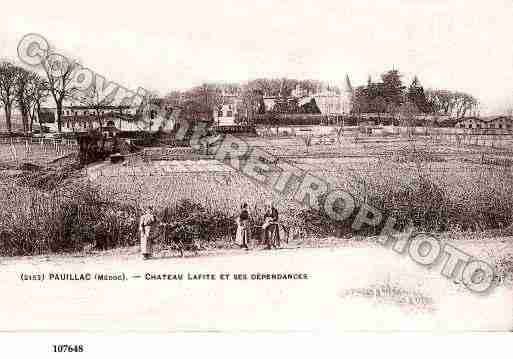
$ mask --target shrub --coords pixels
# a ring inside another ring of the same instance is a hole
[[[210,241],[214,241],[219,238],[230,236],[235,233],[235,223],[234,219],[219,211],[207,211],[201,204],[185,199],[169,207],[164,208],[157,214],[157,218],[162,222],[171,225],[169,229],[167,238],[170,242],[178,240],[185,241],[194,241],[198,240],[206,242]]]
[[[80,167],[77,163],[71,165],[52,168],[44,168],[36,166],[28,167],[25,165],[20,168],[24,170],[24,173],[17,179],[17,183],[21,186],[30,187],[44,191],[49,191],[53,190],[71,178],[76,177],[77,171]]]
[[[513,182],[512,175],[493,167],[476,169],[474,176],[470,176],[466,179],[459,178],[457,186],[451,183],[452,179],[450,172],[441,177],[435,177],[436,172],[432,172],[422,166],[427,160],[416,162],[416,167],[407,171],[397,168],[392,163],[377,166],[378,171],[374,176],[370,177],[365,174],[354,174],[354,182],[359,184],[355,193],[360,202],[368,203],[381,211],[385,218],[391,216],[396,219],[397,228],[401,229],[408,225],[413,225],[418,229],[425,231],[445,231],[454,229],[463,230],[483,230],[506,227],[512,223],[513,215],[513,199],[509,193]],[[478,174],[480,178],[474,178]]]
[[[137,238],[136,208],[127,205],[121,206],[102,197],[98,189],[87,182],[75,182],[56,188],[49,192],[43,192],[37,189],[20,186],[16,184],[3,182],[0,189],[0,200],[3,208],[7,209],[0,212],[0,255],[31,255],[57,252],[82,250],[86,245],[92,245],[96,248],[103,249],[124,245],[133,244]]]

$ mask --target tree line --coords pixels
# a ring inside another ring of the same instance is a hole
[[[479,101],[469,93],[439,89],[425,89],[416,75],[408,87],[402,83],[402,74],[397,70],[391,70],[382,74],[379,81],[374,82],[369,76],[367,84],[353,89],[351,96],[351,113],[355,116],[365,113],[374,113],[393,116],[411,117],[420,114],[427,114],[460,118],[478,113]],[[167,94],[164,98],[165,103],[172,106],[180,106],[188,102],[196,102],[205,112],[217,109],[227,101],[226,94],[236,95],[240,101],[238,109],[248,117],[266,112],[263,100],[265,96],[275,98],[276,105],[275,112],[286,113],[294,113],[298,111],[291,98],[293,92],[298,86],[305,96],[326,90],[340,94],[342,89],[319,80],[301,80],[286,78],[259,78],[242,83],[205,83],[184,91],[174,91]]]
[[[477,114],[479,103],[477,99],[468,93],[457,91],[430,89],[425,90],[416,75],[409,86],[404,85],[401,78],[402,76],[398,70],[391,70],[381,75],[381,81],[375,82],[369,77],[367,84],[356,88],[354,92],[352,103],[352,112],[355,114],[370,113],[385,114],[393,116],[401,115],[406,116],[410,116],[418,114],[427,114],[454,117],[459,118]]]
[[[34,122],[38,119],[41,126],[41,107],[50,97],[56,105],[58,131],[62,130],[62,120],[63,104],[65,100],[73,99],[84,105],[96,110],[96,115],[101,123],[100,109],[112,103],[113,98],[99,96],[96,83],[87,91],[78,91],[74,86],[75,71],[79,65],[73,61],[52,61],[49,57],[43,64],[41,74],[6,61],[0,62],[0,102],[3,106],[7,131],[12,132],[12,117],[13,109],[18,109],[21,115],[23,132],[32,132]],[[352,93],[352,114],[373,113],[407,117],[416,114],[428,114],[443,115],[458,118],[477,114],[479,103],[472,95],[458,91],[431,89],[425,90],[416,76],[408,87],[403,84],[402,77],[398,70],[391,70],[382,74],[379,82],[373,82],[370,76],[366,85],[357,87]],[[172,91],[161,99],[164,106],[194,107],[197,112],[209,113],[221,107],[226,101],[230,94],[238,98],[238,112],[250,118],[257,114],[265,113],[264,97],[274,97],[277,107],[273,110],[282,113],[293,113],[304,110],[290,102],[294,89],[299,88],[304,95],[309,95],[326,90],[340,94],[342,90],[338,87],[319,80],[301,80],[289,78],[259,78],[242,83],[204,83],[184,91]]]
[[[80,74],[80,64],[76,61],[50,55],[43,59],[40,73],[17,65],[10,61],[0,61],[0,102],[3,106],[7,131],[12,134],[12,115],[14,108],[20,111],[22,122],[22,129],[24,133],[32,132],[34,123],[37,119],[41,127],[44,116],[41,110],[46,101],[52,99],[56,108],[56,119],[58,131],[62,132],[62,124],[63,108],[65,101],[72,100],[82,105],[92,109],[97,121],[102,126],[101,110],[106,106],[112,105],[115,99],[116,91],[105,95],[103,90],[107,87],[104,80],[97,75],[86,90],[78,86]],[[97,84],[99,77],[101,81]],[[141,104],[138,113],[140,114]]]
[[[36,119],[41,120],[41,106],[49,96],[50,92],[50,87],[47,80],[37,73],[27,70],[8,61],[4,61],[0,63],[0,99],[5,115],[6,128],[10,134],[12,131],[12,114],[14,109],[18,109],[21,115],[23,131],[26,133],[32,131],[33,124]]]
[[[248,117],[265,112],[264,97],[274,97],[278,106],[276,110],[281,112],[292,113],[298,111],[297,106],[293,106],[287,99],[291,97],[294,90],[299,87],[304,94],[312,94],[325,90],[340,93],[340,88],[336,86],[331,86],[327,83],[319,80],[310,79],[302,80],[287,78],[260,78],[241,83],[204,83],[200,85],[184,91],[170,91],[164,98],[164,103],[172,107],[188,107],[190,102],[194,102],[206,112],[218,109],[229,100],[229,95],[236,96],[239,100],[238,109],[240,113],[244,113]]]

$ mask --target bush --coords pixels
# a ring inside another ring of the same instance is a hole
[[[134,244],[137,239],[137,209],[127,205],[122,206],[104,199],[97,188],[86,182],[76,182],[56,188],[49,192],[43,192],[36,189],[3,182],[0,189],[0,201],[3,208],[10,208],[0,212],[0,255],[30,255],[81,250],[89,244],[98,249],[105,249],[120,246]]]
[[[381,210],[385,218],[392,216],[396,221],[396,228],[403,229],[409,225],[413,226],[424,231],[443,231],[448,229],[449,217],[451,213],[451,209],[450,201],[445,190],[429,179],[424,177],[414,178],[408,183],[403,183],[397,187],[393,186],[382,186],[369,196],[369,204]]]
[[[17,183],[21,186],[30,187],[44,191],[50,191],[55,189],[68,180],[76,176],[77,170],[81,167],[75,163],[71,165],[49,168],[44,168],[28,164],[25,164],[19,168],[24,170],[23,174],[17,179]]]
[[[223,213],[216,211],[208,212],[201,204],[195,203],[189,200],[182,200],[174,205],[163,209],[157,213],[157,217],[160,221],[172,225],[168,230],[168,237],[169,242],[174,242],[178,240],[185,242],[192,241],[200,241],[207,242],[233,235],[236,231],[234,218],[229,217]]]
[[[493,167],[476,169],[474,176],[470,176],[465,180],[458,179],[457,187],[453,182],[450,172],[444,172],[446,177],[439,177],[429,169],[423,168],[423,164],[430,160],[423,160],[416,163],[416,167],[406,171],[395,167],[390,163],[378,167],[378,172],[372,177],[360,174],[355,175],[355,182],[360,184],[357,188],[356,195],[360,202],[368,203],[381,211],[385,219],[389,216],[395,217],[398,229],[402,229],[408,225],[414,225],[418,230],[427,231],[471,230],[479,231],[497,228],[504,228],[511,224],[513,219],[513,199],[510,194],[510,190],[513,185],[513,179],[510,172],[501,171]]]

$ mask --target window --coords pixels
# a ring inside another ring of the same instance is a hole
[[[228,111],[227,112],[227,117],[232,117],[233,115],[232,111],[230,110]]]

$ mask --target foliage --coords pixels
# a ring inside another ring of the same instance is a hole
[[[101,196],[97,188],[86,182],[79,182],[75,181],[59,187],[48,192],[22,186],[4,180],[0,185],[0,202],[3,209],[0,213],[0,255],[30,255],[81,250],[88,246],[92,246],[98,249],[103,249],[134,244],[137,239],[137,209],[129,205],[120,205],[110,201]]]
[[[179,240],[183,242],[194,241],[214,241],[219,238],[230,237],[235,231],[235,223],[233,219],[221,211],[213,210],[208,210],[200,204],[187,199],[183,199],[176,203],[159,211],[157,218],[162,222],[171,225],[172,230],[168,230],[167,240],[171,242]]]
[[[404,101],[404,86],[403,86],[400,73],[396,70],[392,70],[385,73],[381,77],[383,82],[373,82],[370,77],[366,86],[361,86],[355,89],[353,104],[353,112],[358,113],[391,113],[390,109],[399,107]]]
[[[450,117],[461,118],[470,115],[475,115],[478,109],[479,103],[477,99],[470,94],[464,92],[435,89],[425,91],[425,93],[427,102],[433,112],[439,115],[450,116]]]
[[[200,102],[195,101],[191,100],[186,102],[181,105],[181,110],[178,116],[179,119],[189,121],[187,122],[195,123],[200,121],[211,122],[212,120],[212,110],[206,105]]]

